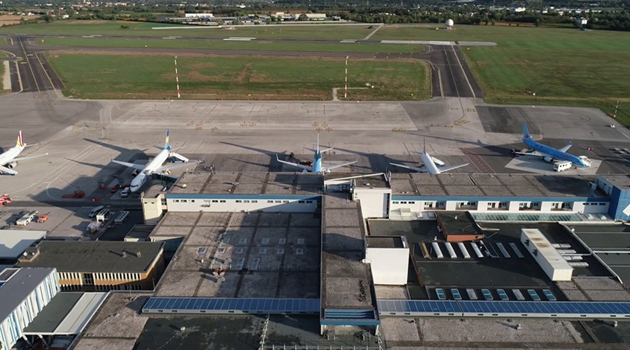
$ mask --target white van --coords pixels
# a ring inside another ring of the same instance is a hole
[[[572,163],[568,161],[560,161],[554,163],[553,166],[554,171],[559,172],[565,171],[571,169],[572,167]]]
[[[89,218],[94,218],[98,212],[102,210],[105,207],[101,205],[93,208],[88,215]]]

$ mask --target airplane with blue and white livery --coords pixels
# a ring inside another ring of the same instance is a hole
[[[524,123],[523,126],[523,136],[522,140],[525,145],[529,147],[530,150],[526,151],[515,151],[514,155],[528,155],[541,157],[545,162],[552,163],[560,161],[570,162],[576,166],[582,168],[591,166],[591,161],[585,156],[576,156],[566,152],[571,148],[572,144],[571,140],[566,146],[559,149],[556,149],[546,145],[541,144],[533,140],[532,136]]]
[[[322,166],[322,153],[335,149],[333,148],[320,149],[319,134],[317,136],[317,144],[315,149],[308,149],[314,152],[314,156],[313,161],[308,164],[295,163],[281,160],[279,159],[276,153],[276,158],[278,162],[284,164],[296,167],[301,169],[305,172],[311,172],[320,174],[325,173],[331,172],[331,170],[342,167],[357,163],[357,160],[341,164],[334,165],[326,167]]]

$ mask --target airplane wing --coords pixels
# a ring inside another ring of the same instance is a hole
[[[173,180],[177,180],[179,178],[176,176],[174,176],[170,174],[164,173],[155,173],[155,175],[159,177],[168,178]]]
[[[175,163],[164,165],[160,167],[155,170],[157,172],[162,172],[177,169],[182,167],[191,166],[195,166],[201,162],[202,161],[195,161],[191,162],[183,162]]]
[[[444,162],[437,158],[431,156],[432,161],[434,162],[436,166],[441,167],[442,167],[446,164]]]
[[[300,164],[296,163],[289,162],[281,160],[278,157],[276,153],[276,158],[279,163],[281,163],[293,166],[308,171],[312,171],[312,167],[310,166]]]
[[[571,140],[567,145],[557,150],[561,151],[559,152],[563,152],[565,153],[571,148],[572,144]]]
[[[421,173],[427,172],[426,169],[427,168],[421,168],[409,166],[401,164],[394,163],[390,163],[390,165],[411,170],[418,172],[423,172]]]
[[[22,161],[24,160],[36,158],[43,157],[48,155],[48,153],[44,153],[46,154],[32,156],[22,157],[15,158],[11,161]]]
[[[0,165],[0,173],[11,175],[16,175],[18,172],[8,168]]]
[[[189,160],[189,159],[177,153],[173,152],[171,152],[170,156],[178,159],[184,162],[188,162]]]
[[[515,150],[514,152],[513,150],[513,154],[519,156],[532,156],[545,157],[545,155],[537,151],[519,151]]]
[[[459,168],[469,165],[469,163],[464,163],[466,164],[462,164],[449,167],[443,168],[440,169],[440,173],[448,172],[449,171]]]
[[[333,165],[326,168],[325,170],[328,171],[338,168],[346,166],[357,163],[357,160],[356,160],[354,161],[353,161],[341,164]]]
[[[111,162],[112,162],[128,167],[133,168],[137,170],[143,170],[145,166],[146,165],[134,164],[132,163],[115,160],[112,159]]]

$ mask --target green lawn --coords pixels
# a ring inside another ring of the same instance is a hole
[[[343,87],[344,59],[317,58],[278,58],[243,56],[196,57],[179,56],[178,61],[182,99],[265,99],[332,100],[332,87]],[[173,57],[164,55],[106,55],[64,54],[50,54],[48,58],[67,88],[63,93],[78,98],[149,98],[154,99],[173,98],[175,94],[175,78]],[[370,89],[352,91],[349,97],[353,100],[417,100],[430,98],[430,79],[425,65],[411,60],[365,60],[349,61],[349,87],[365,87],[367,82],[377,87]]]
[[[483,89],[486,101],[491,103],[563,105],[597,107],[608,113],[612,113],[617,100],[621,101],[617,118],[626,126],[630,125],[630,33],[605,31],[581,31],[570,28],[547,28],[492,26],[458,26],[454,31],[435,30],[435,26],[414,26],[394,27],[383,27],[372,39],[446,40],[453,41],[492,41],[499,44],[495,47],[473,47],[469,49],[462,48],[469,64]]]
[[[318,52],[369,53],[410,53],[423,52],[424,48],[419,45],[368,44],[354,43],[322,43],[300,42],[273,42],[253,41],[249,42],[235,41],[215,41],[174,39],[110,39],[88,38],[46,38],[42,44],[41,39],[35,40],[39,45],[89,47],[93,47],[156,48],[199,49],[230,50],[282,51]]]
[[[219,37],[217,38],[234,37],[279,38],[308,39],[361,39],[375,29],[369,25],[346,25],[342,24],[331,26],[327,25],[302,27],[278,25],[234,26],[233,30],[223,29],[212,27],[207,27],[183,25],[173,25],[154,23],[115,21],[56,21],[58,22],[10,26],[0,28],[0,34],[67,35],[95,35],[142,36]],[[151,27],[173,27],[174,29],[164,29],[156,30]],[[127,25],[129,29],[122,29],[120,25]]]

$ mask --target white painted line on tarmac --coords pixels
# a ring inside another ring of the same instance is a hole
[[[228,37],[230,38],[225,38],[222,40],[227,41],[249,41],[256,40],[256,38],[244,37]]]
[[[458,63],[468,85],[473,96],[473,98],[476,98],[476,95],[474,91],[466,73],[458,56],[457,51],[453,48],[455,47],[451,45],[451,48],[457,59]]]
[[[28,186],[16,191],[13,191],[12,194],[23,192],[41,184],[47,179],[53,176],[64,167],[74,160],[81,160],[90,155],[91,153],[82,154],[92,148],[98,149],[101,146],[89,146],[79,152],[72,158],[76,159],[68,159],[50,172]],[[19,197],[16,199],[20,199],[23,197]]]

